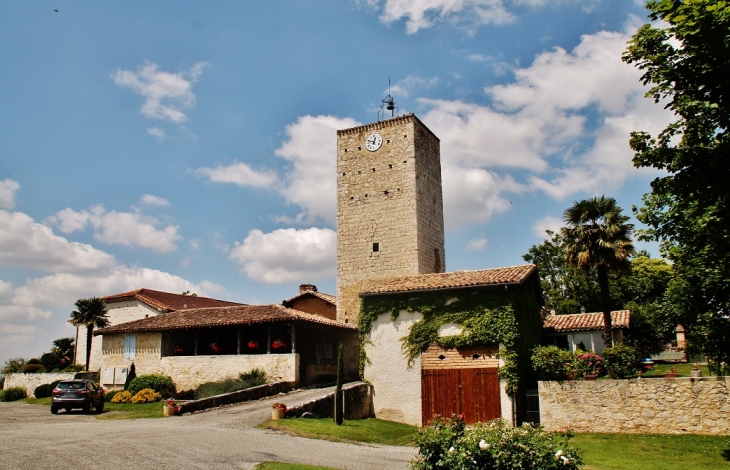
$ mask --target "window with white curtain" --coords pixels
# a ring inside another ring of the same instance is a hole
[[[136,335],[125,335],[124,340],[124,359],[135,359],[136,341]]]

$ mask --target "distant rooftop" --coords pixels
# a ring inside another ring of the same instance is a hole
[[[129,301],[138,300],[162,312],[170,312],[185,309],[242,305],[239,303],[226,301],[204,297],[178,294],[165,292],[142,288],[137,290],[108,296],[101,298],[108,304]]]
[[[599,312],[588,313],[561,315],[550,315],[546,316],[543,326],[543,330],[551,330],[555,332],[568,332],[579,331],[600,330],[604,330],[604,322],[603,313]],[[613,329],[629,328],[630,324],[630,310],[611,311],[611,320]]]

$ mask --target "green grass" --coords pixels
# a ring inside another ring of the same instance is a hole
[[[694,363],[678,363],[676,364],[655,364],[653,370],[644,373],[642,377],[663,377],[663,373],[670,372],[670,368],[675,368],[678,377],[691,377],[691,372],[694,366]],[[702,377],[711,377],[713,376],[706,365],[700,365],[699,367],[702,372]]]
[[[346,420],[342,426],[337,426],[331,418],[313,419],[303,419],[296,418],[281,420],[269,420],[258,426],[265,429],[272,429],[307,438],[321,439],[340,442],[353,442],[383,444],[401,446],[413,446],[415,437],[418,431],[417,427],[400,423],[372,418],[360,420]]]
[[[326,467],[314,466],[298,464],[293,464],[277,462],[266,462],[258,464],[255,468],[255,470],[335,470],[330,467]]]
[[[686,435],[594,434],[577,434],[570,444],[580,449],[580,453],[586,465],[581,470],[685,470],[730,468],[730,438],[722,436]]]
[[[97,419],[104,420],[137,419],[142,418],[159,418],[163,417],[162,409],[164,402],[138,404],[126,403],[117,403],[105,402],[103,413],[92,415],[97,417]],[[33,398],[29,398],[23,399],[26,403],[46,406],[50,408],[51,402],[51,397],[39,399]],[[75,414],[81,410],[73,410]]]

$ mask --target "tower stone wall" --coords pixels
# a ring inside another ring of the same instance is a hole
[[[372,282],[396,276],[441,272],[445,272],[444,231],[439,139],[413,114],[338,131],[337,160],[337,318],[342,321],[357,322],[360,306],[359,293]],[[377,132],[382,138],[382,145],[376,151],[369,151],[365,144],[367,137]]]

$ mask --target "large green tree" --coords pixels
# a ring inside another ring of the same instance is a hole
[[[632,132],[630,144],[635,153],[634,164],[638,167],[653,167],[664,172],[651,183],[652,191],[643,197],[643,207],[635,209],[638,219],[649,226],[643,236],[662,242],[663,255],[674,262],[674,270],[684,284],[674,290],[676,302],[680,302],[691,340],[703,350],[719,373],[723,363],[730,362],[730,213],[730,193],[726,181],[730,171],[728,124],[730,120],[730,3],[716,0],[652,0],[647,3],[650,20],[663,22],[643,25],[630,42],[623,59],[643,71],[642,82],[650,87],[646,95],[658,102],[666,102],[666,107],[675,113],[676,119],[656,136],[643,132]]]
[[[74,358],[75,342],[74,338],[67,337],[65,338],[59,338],[53,341],[53,345],[51,352],[55,354],[58,358],[63,369],[73,363]]]
[[[110,325],[106,315],[106,306],[104,300],[94,297],[87,299],[80,299],[75,302],[76,309],[71,314],[71,319],[68,321],[75,326],[86,326],[86,359],[85,368],[89,371],[91,348],[94,328],[102,328]]]
[[[615,199],[603,196],[577,201],[563,212],[563,221],[567,225],[560,230],[565,243],[566,260],[570,264],[584,270],[595,269],[600,290],[602,310],[604,318],[604,342],[607,347],[612,346],[611,302],[609,284],[609,272],[628,270],[630,256],[635,252],[631,237],[633,225],[628,223],[629,217],[622,214],[622,210],[616,203]]]

